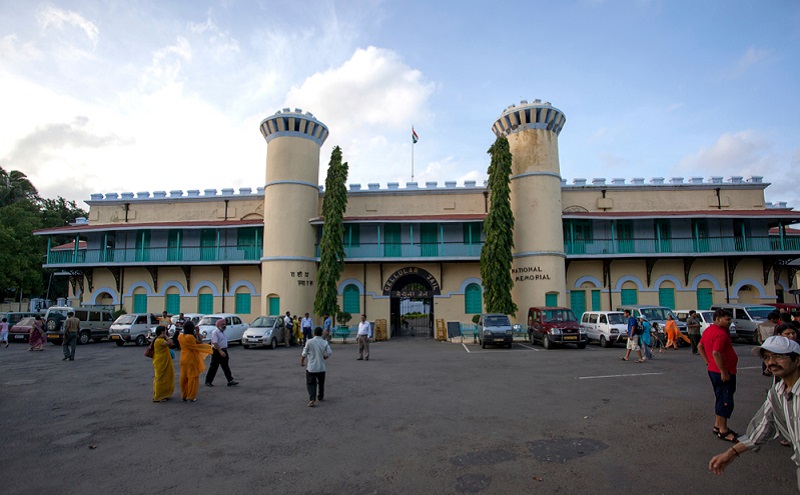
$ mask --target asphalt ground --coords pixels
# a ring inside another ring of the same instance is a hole
[[[624,348],[545,349],[518,342],[510,349],[420,339],[399,339],[371,344],[371,360],[358,362],[356,344],[335,344],[328,363],[326,402],[308,409],[304,370],[299,364],[300,349],[231,349],[231,368],[240,385],[228,388],[220,371],[213,388],[200,387],[197,403],[181,403],[177,384],[173,401],[152,403],[152,366],[140,347],[95,343],[77,347],[76,362],[63,361],[60,347],[49,344],[44,352],[27,352],[24,343],[0,349],[0,491],[4,494],[152,494],[156,493],[397,494],[508,494],[512,493],[683,494],[797,493],[791,450],[772,441],[759,452],[742,454],[722,477],[708,472],[708,459],[732,445],[713,437],[713,395],[702,360],[685,349],[668,351],[643,364],[619,361]],[[749,356],[750,345],[736,345],[740,357],[736,408],[730,426],[741,433],[763,400],[770,381],[761,375],[759,359]]]

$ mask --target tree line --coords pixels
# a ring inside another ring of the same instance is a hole
[[[60,196],[55,199],[42,198],[33,184],[23,172],[15,170],[7,171],[0,166],[0,301],[11,299],[19,301],[20,297],[65,297],[67,293],[67,277],[51,277],[51,271],[42,267],[46,260],[48,241],[44,236],[33,236],[34,231],[42,229],[67,226],[78,217],[86,217],[87,213],[76,205],[75,201],[68,201]],[[54,245],[75,240],[67,236],[53,236]]]

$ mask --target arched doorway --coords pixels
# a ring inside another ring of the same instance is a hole
[[[428,272],[420,268],[408,267],[396,271],[387,279],[384,285],[384,295],[390,295],[390,329],[392,337],[412,336],[417,337],[433,337],[434,310],[433,296],[440,293],[439,282]]]

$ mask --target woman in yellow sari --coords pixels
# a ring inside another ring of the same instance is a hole
[[[163,402],[168,400],[174,392],[174,367],[171,353],[169,348],[170,344],[166,337],[166,327],[162,325],[156,327],[156,336],[153,345],[154,350],[153,355],[154,378],[153,387],[154,385],[153,402]]]
[[[199,386],[199,374],[206,369],[205,358],[212,353],[212,347],[208,344],[202,344],[200,339],[195,335],[195,324],[188,320],[183,327],[183,332],[178,338],[181,350],[180,363],[180,385],[182,400],[191,402],[195,402]]]

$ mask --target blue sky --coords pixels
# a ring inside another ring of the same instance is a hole
[[[44,196],[84,201],[93,193],[263,186],[266,145],[257,127],[261,120],[285,106],[311,112],[331,129],[321,153],[321,184],[332,146],[339,145],[350,166],[350,183],[411,181],[411,125],[421,137],[414,149],[416,181],[485,180],[489,159],[486,151],[494,140],[490,126],[509,104],[540,98],[564,111],[568,120],[559,138],[562,177],[569,179],[656,177],[765,176],[768,201],[784,201],[800,209],[797,176],[800,160],[800,4],[795,1],[705,1],[609,0],[458,2],[321,1],[123,2],[72,1],[43,3],[12,0],[0,4],[0,167],[25,172]]]

